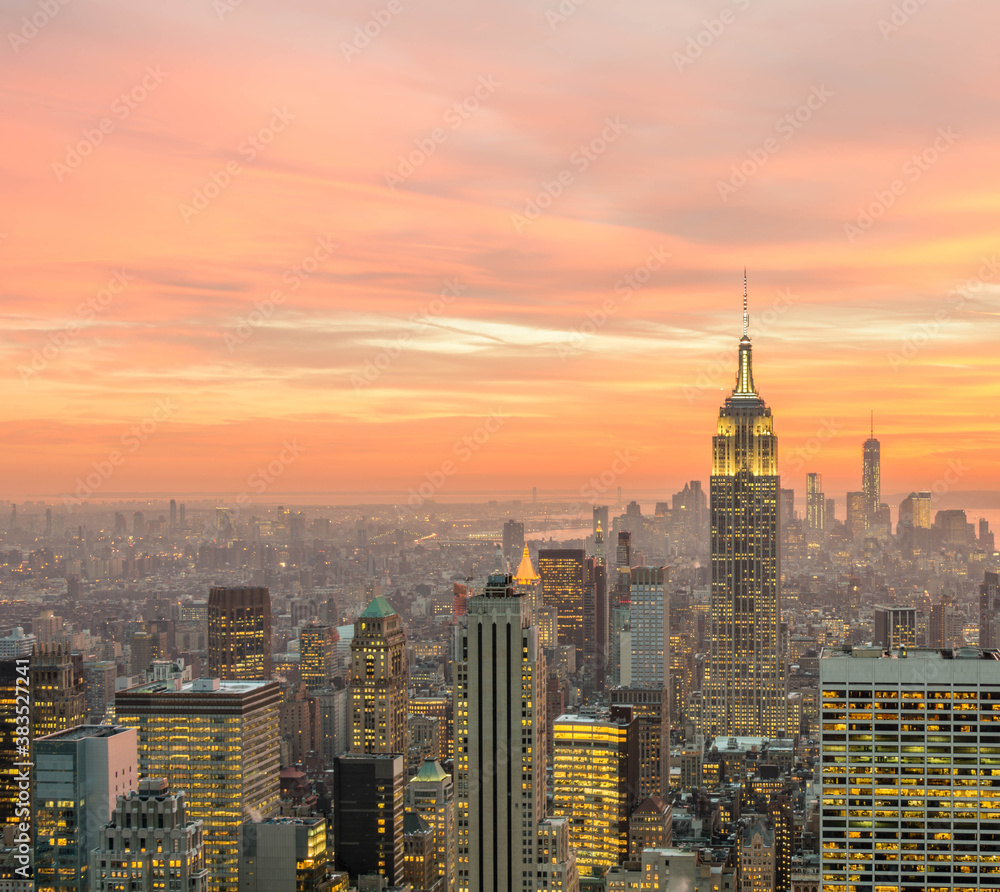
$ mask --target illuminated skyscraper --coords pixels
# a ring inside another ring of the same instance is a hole
[[[867,495],[863,492],[858,491],[846,493],[846,515],[845,526],[847,534],[852,538],[860,536],[868,527],[868,517],[867,512],[868,508]]]
[[[807,525],[808,529],[819,532],[826,530],[825,507],[826,500],[822,487],[822,479],[820,473],[808,473],[807,478],[807,493],[806,497]]]
[[[979,645],[984,648],[995,648],[1000,647],[1000,574],[993,572],[985,572],[984,582],[980,585],[980,602]]]
[[[587,595],[587,580],[584,551],[580,549],[551,549],[539,551],[538,557],[544,604],[554,606],[558,612],[558,637],[560,645],[575,645],[578,666],[583,666],[585,645],[584,623]]]
[[[355,623],[355,632],[351,644],[352,671],[350,685],[351,717],[351,753],[396,753],[405,755],[408,751],[407,704],[408,677],[405,650],[405,635],[400,618],[387,599],[380,595],[372,599]]]
[[[39,645],[30,663],[32,737],[36,738],[72,728],[86,721],[87,708],[82,656],[78,654],[70,654],[67,645]]]
[[[279,731],[280,688],[276,681],[221,681],[215,678],[202,678],[175,689],[158,682],[116,694],[116,716],[119,723],[138,729],[139,769],[143,777],[165,777],[171,789],[185,792],[189,819],[204,821],[205,864],[209,871],[208,892],[238,892],[239,840],[240,825],[248,818],[258,820],[273,817],[278,809],[280,736]]]
[[[628,818],[638,799],[638,739],[629,707],[617,707],[605,718],[570,715],[562,715],[554,721],[554,796],[553,815],[567,819],[570,845],[575,851],[580,876],[601,877],[609,869],[628,857]]]
[[[882,656],[881,649],[855,648],[846,652],[825,650],[819,664],[822,714],[820,840],[823,892],[850,892],[854,890],[995,890],[1000,846],[1000,790],[995,785],[1000,765],[994,721],[1000,714],[1000,661],[997,653],[966,647],[946,651],[917,649]]]
[[[545,816],[546,741],[545,728],[545,661],[525,596],[518,593],[510,575],[492,574],[482,594],[468,601],[468,627],[457,629],[455,676],[455,775],[458,833],[458,890],[464,892],[534,892],[539,823]]]
[[[872,425],[870,438],[863,443],[863,459],[862,490],[864,495],[865,529],[874,526],[881,501],[880,480],[880,442],[874,438],[872,415]]]
[[[18,775],[21,769],[15,766],[15,762],[19,761],[15,742],[17,695],[19,667],[23,667],[24,676],[20,685],[22,694],[27,688],[27,663],[10,660],[0,660],[0,827],[14,822],[19,795]]]
[[[540,578],[533,565],[530,556],[528,547],[525,545],[520,563],[514,576],[515,581],[518,585],[522,593],[527,595],[534,614],[537,618],[537,610],[542,606],[539,602],[539,586]],[[556,643],[553,639],[552,646]]]
[[[775,737],[785,728],[786,691],[779,647],[780,608],[779,505],[780,479],[777,468],[777,439],[773,432],[771,412],[753,386],[751,344],[747,331],[747,315],[744,297],[744,332],[739,344],[739,365],[735,388],[720,410],[717,432],[713,439],[713,466],[710,495],[711,539],[712,635],[706,682],[706,701],[702,729],[719,735]]]
[[[210,591],[207,608],[208,624],[208,676],[225,680],[268,680],[271,676],[271,607],[269,591],[266,587],[239,588],[213,587]]]
[[[916,608],[898,605],[877,605],[874,609],[874,624],[873,643],[885,648],[894,649],[912,647],[916,645]]]
[[[310,690],[317,690],[328,686],[335,670],[335,650],[339,637],[336,627],[316,624],[302,627],[299,640],[300,650],[300,672],[302,680]]]

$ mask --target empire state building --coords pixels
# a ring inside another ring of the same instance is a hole
[[[777,440],[773,430],[771,412],[754,388],[745,292],[743,335],[739,343],[739,363],[735,388],[720,410],[717,431],[713,439],[713,465],[710,489],[711,546],[711,599],[712,633],[702,722],[704,731],[718,735],[774,737],[786,730],[786,691],[780,656],[779,476],[777,469]]]

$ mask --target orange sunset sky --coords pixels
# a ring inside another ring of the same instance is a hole
[[[116,451],[123,454],[102,493],[237,492],[291,440],[302,449],[271,492],[409,490],[448,460],[457,467],[442,491],[580,489],[624,452],[631,457],[618,481],[626,491],[678,488],[687,478],[707,480],[717,408],[733,382],[747,266],[756,385],[774,412],[783,484],[803,490],[806,471],[821,471],[828,494],[860,488],[861,445],[874,409],[885,494],[928,488],[958,466],[957,490],[1000,489],[997,350],[1000,297],[999,4],[993,1],[808,0],[433,2],[429,0],[11,0],[0,7],[2,345],[4,384],[0,497],[59,495]],[[455,448],[493,413],[503,419],[473,452]]]

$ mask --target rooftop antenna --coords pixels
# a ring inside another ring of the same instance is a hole
[[[871,439],[874,439],[873,426],[873,410],[871,410]]]
[[[744,271],[744,285],[743,308],[743,337],[748,337],[748,321],[747,298],[747,272],[745,266]]]

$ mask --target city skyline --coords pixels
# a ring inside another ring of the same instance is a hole
[[[804,9],[733,3],[725,24],[694,5],[546,8],[509,4],[486,21],[474,13],[401,12],[381,26],[368,6],[351,0],[328,17],[309,3],[181,3],[139,10],[111,0],[96,7],[68,7],[33,32],[10,14],[5,70],[19,86],[2,99],[12,149],[0,182],[8,198],[0,245],[6,265],[4,333],[9,400],[0,430],[10,460],[4,494],[59,496],[116,449],[125,458],[94,492],[253,491],[246,481],[294,441],[302,450],[266,488],[269,493],[356,488],[406,492],[450,460],[456,467],[440,491],[579,489],[625,452],[634,457],[618,483],[634,490],[707,475],[702,432],[731,376],[726,357],[742,266],[750,270],[751,334],[773,373],[768,399],[781,412],[784,458],[805,452],[800,466],[783,460],[783,477],[801,489],[808,470],[822,472],[829,493],[856,489],[856,446],[874,409],[885,454],[882,491],[926,490],[959,461],[962,489],[1000,490],[997,415],[979,409],[992,387],[988,320],[996,313],[998,234],[990,207],[995,121],[987,93],[996,7],[976,2],[977,32],[933,4],[896,23],[890,6],[859,0]],[[497,412],[504,423],[464,459],[453,450]],[[582,438],[600,405],[619,416],[613,428]]]

